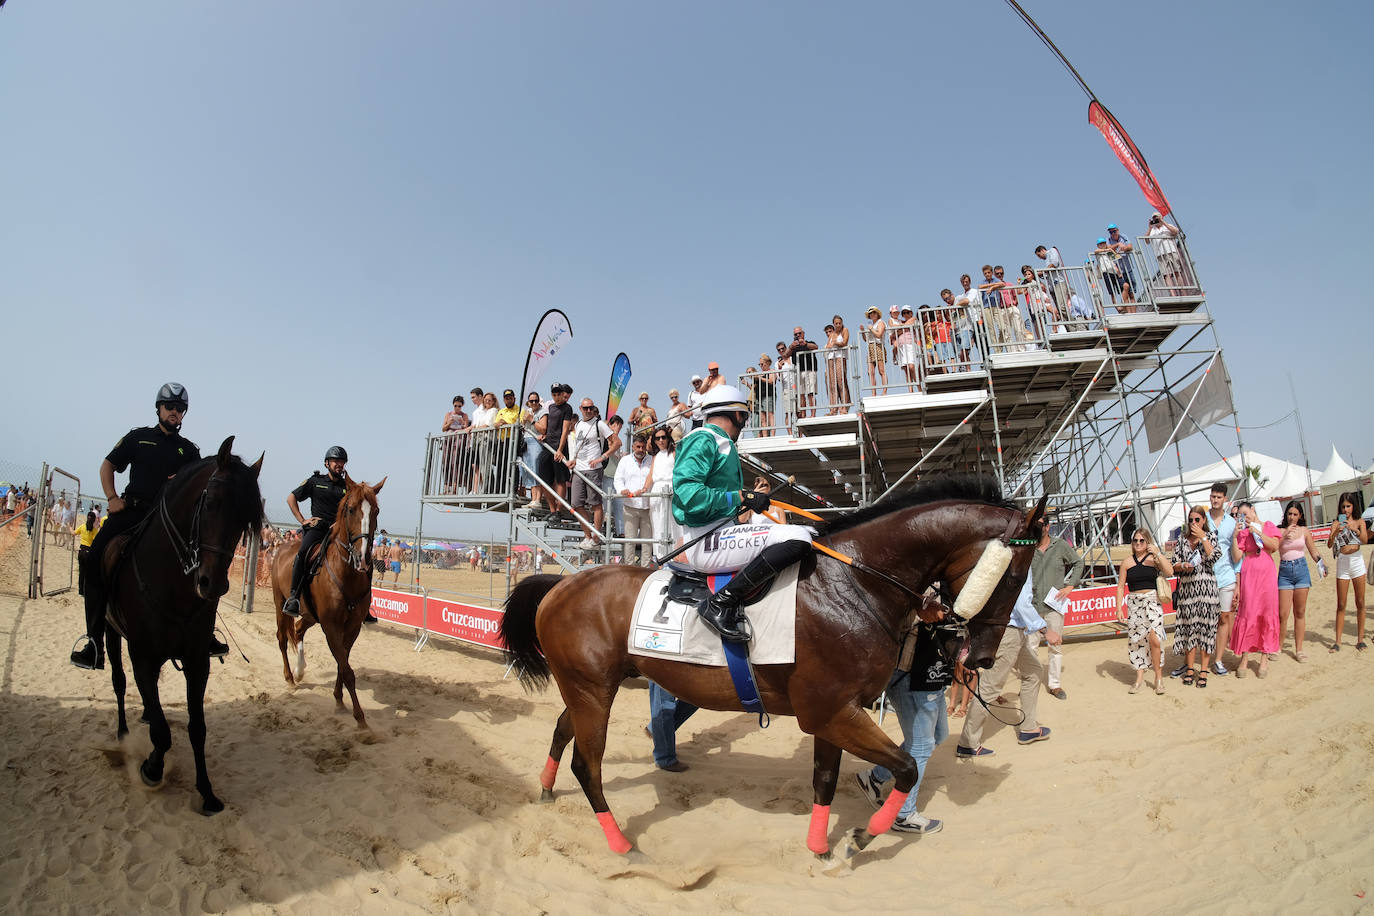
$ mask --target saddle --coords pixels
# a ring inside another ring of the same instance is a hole
[[[665,595],[665,607],[668,602],[695,605],[708,598],[716,591],[729,582],[729,574],[710,574],[699,571],[688,565],[669,561],[664,567],[672,573]],[[741,599],[741,606],[747,606],[756,603],[763,598],[772,583],[768,583],[751,590]]]

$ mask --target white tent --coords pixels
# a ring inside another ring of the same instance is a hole
[[[1300,495],[1306,489],[1307,469],[1302,465],[1252,451],[1248,451],[1201,467],[1146,484],[1142,488],[1143,520],[1159,540],[1166,539],[1173,528],[1182,525],[1190,506],[1207,504],[1211,485],[1218,481],[1228,485],[1228,499],[1236,499],[1241,489],[1238,484],[1247,467],[1258,468],[1258,480],[1251,478],[1249,493],[1261,520],[1279,522],[1283,508],[1275,500],[1280,497]],[[1291,484],[1293,492],[1284,492]]]
[[[1358,476],[1356,470],[1349,464],[1342,459],[1333,444],[1329,461],[1326,468],[1319,476],[1314,479],[1314,486],[1328,485],[1348,480]]]

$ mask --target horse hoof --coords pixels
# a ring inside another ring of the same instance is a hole
[[[555,801],[555,794],[550,788],[542,788],[539,800],[539,804],[549,804]]]
[[[162,779],[162,775],[159,771],[155,777],[151,775],[148,761],[145,760],[139,767],[140,776],[143,782],[146,786],[155,788],[161,785]]]
[[[223,802],[213,795],[206,797],[202,797],[200,805],[195,809],[203,816],[208,817],[223,811],[225,807]]]

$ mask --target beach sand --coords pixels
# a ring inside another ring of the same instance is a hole
[[[181,676],[168,665],[160,683],[174,738],[161,788],[144,788],[134,769],[150,747],[136,691],[130,688],[131,736],[118,743],[109,673],[79,671],[66,660],[84,619],[75,593],[37,600],[0,596],[0,630],[5,642],[0,724],[4,747],[0,905],[6,912],[567,913],[761,912],[1071,909],[1113,913],[1357,912],[1374,890],[1374,774],[1374,651],[1356,653],[1352,613],[1343,651],[1330,656],[1335,583],[1326,579],[1312,590],[1307,663],[1296,662],[1289,644],[1266,680],[1213,677],[1205,691],[1168,680],[1166,696],[1126,694],[1133,676],[1121,638],[1075,642],[1066,649],[1066,702],[1040,695],[1040,722],[1053,728],[1052,740],[1019,748],[1010,727],[990,722],[984,741],[997,755],[973,763],[954,760],[959,718],[930,762],[920,798],[922,812],[945,821],[943,832],[919,838],[889,833],[837,876],[827,875],[804,845],[811,802],[811,746],[791,719],[779,718],[765,731],[747,714],[701,711],[679,733],[679,754],[691,771],[672,775],[651,765],[645,682],[626,682],[612,714],[605,771],[607,799],[638,852],[630,858],[611,854],[565,759],[553,805],[538,805],[538,775],[560,705],[555,692],[528,695],[492,651],[436,639],[417,654],[412,633],[383,624],[363,631],[352,657],[370,732],[334,709],[332,660],[317,629],[308,634],[306,687],[292,690],[283,681],[269,598],[261,592],[255,614],[224,610],[225,624],[249,658],[214,665],[207,693],[208,770],[227,811],[212,818],[198,816]],[[831,820],[831,843],[872,813],[852,781],[862,764],[846,754]]]

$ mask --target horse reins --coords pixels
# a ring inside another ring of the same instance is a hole
[[[183,569],[183,574],[188,576],[200,567],[200,554],[202,550],[211,553],[226,554],[230,551],[217,545],[203,545],[200,541],[200,528],[201,514],[207,502],[209,486],[219,477],[217,471],[208,479],[197,500],[192,516],[187,537],[182,536],[170,516],[165,488],[159,500],[159,516],[171,544]]]

